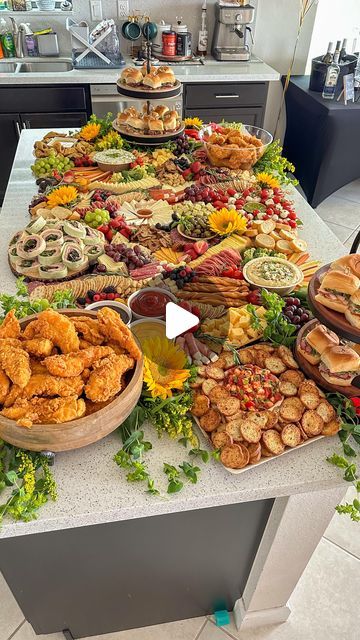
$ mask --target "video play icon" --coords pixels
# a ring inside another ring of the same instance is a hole
[[[169,339],[173,339],[196,326],[199,322],[199,317],[177,305],[169,301],[166,306],[166,337]]]

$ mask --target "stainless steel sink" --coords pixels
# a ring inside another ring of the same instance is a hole
[[[57,72],[64,72],[71,71],[73,68],[72,62],[63,60],[62,61],[56,60],[52,61],[21,62],[20,67],[19,73],[34,73]]]
[[[19,63],[13,62],[15,63],[7,62],[0,62],[0,73],[14,73],[18,72],[20,65]]]

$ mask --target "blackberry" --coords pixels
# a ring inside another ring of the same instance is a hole
[[[96,291],[92,290],[88,290],[87,295],[88,298],[93,299],[93,297],[96,293]]]
[[[83,306],[87,305],[86,304],[86,298],[84,297],[79,297],[78,299],[77,297],[77,301],[78,305]]]

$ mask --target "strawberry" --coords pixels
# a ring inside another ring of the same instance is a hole
[[[202,166],[200,162],[198,160],[190,165],[190,169],[192,173],[197,174],[201,170]]]
[[[208,250],[209,246],[207,242],[203,240],[201,241],[202,240],[195,242],[194,246],[193,244],[193,249],[199,256],[202,255]]]

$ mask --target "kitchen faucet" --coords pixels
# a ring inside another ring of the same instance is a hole
[[[14,18],[10,16],[10,20],[12,24],[12,32],[14,41],[16,56],[18,58],[24,57],[23,42],[24,25],[22,24],[18,26]]]

